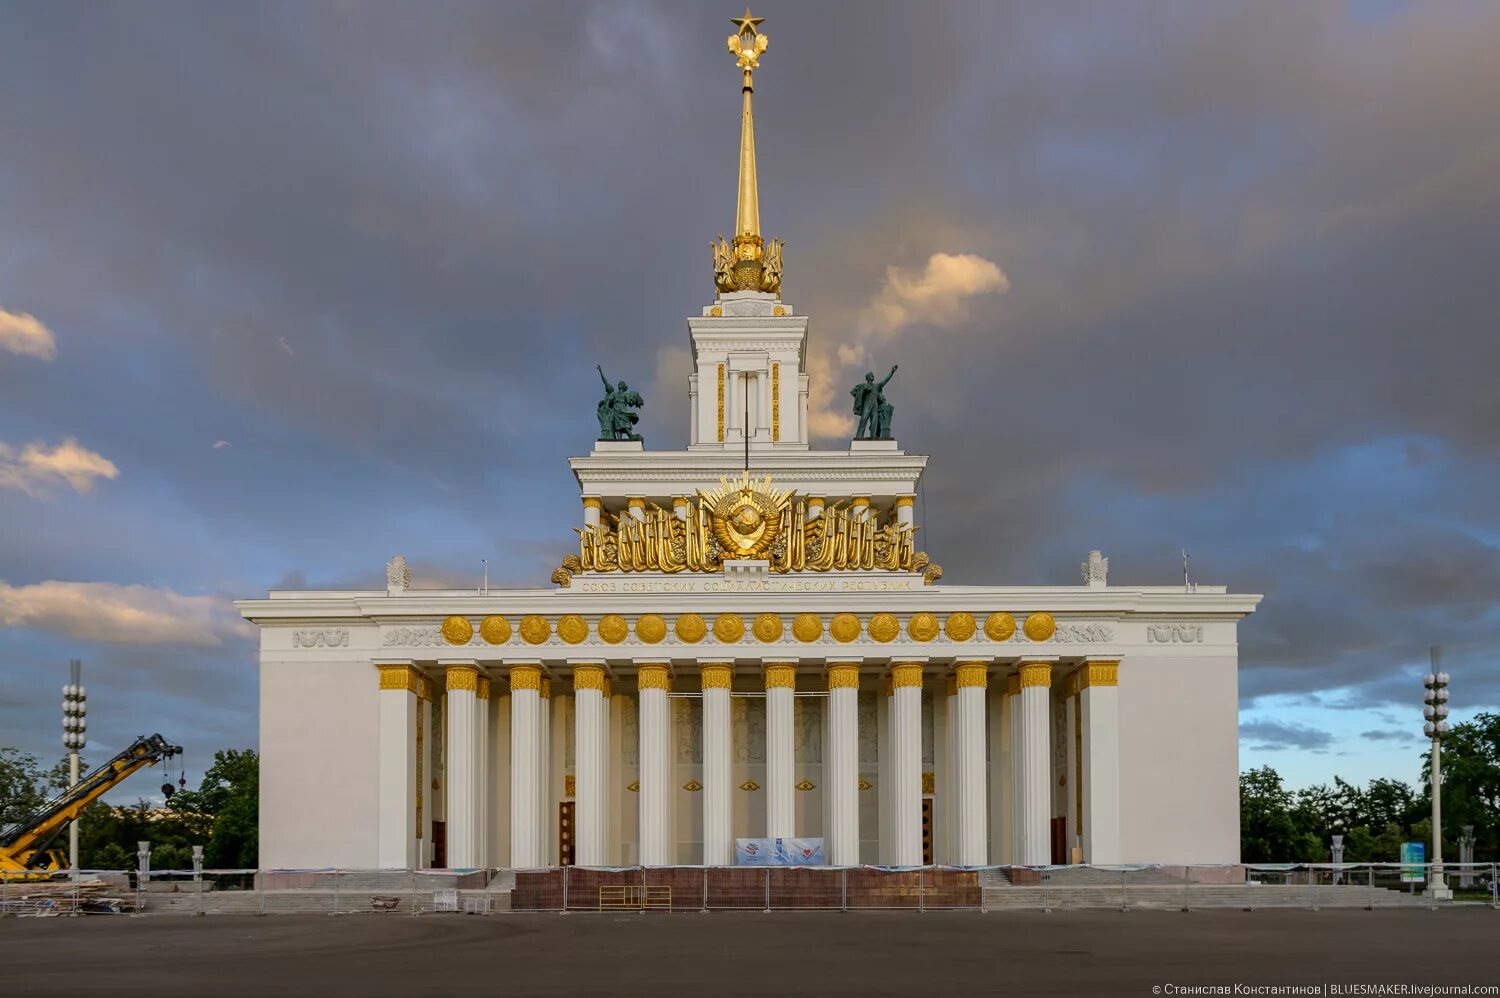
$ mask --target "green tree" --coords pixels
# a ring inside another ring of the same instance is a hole
[[[176,813],[201,815],[212,819],[205,849],[205,865],[211,868],[255,868],[258,862],[258,754],[248,750],[218,750],[197,791],[181,791],[172,798],[169,808]]]
[[[1500,759],[1500,714],[1481,712],[1473,720],[1453,725],[1442,744],[1444,859],[1455,862],[1458,857],[1457,841],[1464,825],[1475,825],[1475,861],[1492,861],[1500,856]],[[1431,793],[1429,775],[1430,751],[1422,754],[1423,766],[1419,780],[1421,814],[1430,817]]]
[[[1268,765],[1240,774],[1241,857],[1244,862],[1255,863],[1296,861],[1314,855],[1319,847],[1315,836],[1308,832],[1296,809],[1296,800],[1292,792],[1286,789],[1279,774]]]

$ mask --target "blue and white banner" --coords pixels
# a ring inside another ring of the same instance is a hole
[[[820,838],[738,838],[736,842],[736,865],[759,866],[826,865],[824,850],[824,840]]]

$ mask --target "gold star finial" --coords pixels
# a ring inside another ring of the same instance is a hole
[[[758,25],[766,19],[752,17],[750,9],[747,4],[744,16],[740,18],[731,18],[731,23],[738,27],[738,34],[758,34]]]

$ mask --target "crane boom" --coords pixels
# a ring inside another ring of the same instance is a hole
[[[44,849],[67,823],[77,818],[84,808],[139,770],[181,753],[181,747],[169,743],[159,734],[139,737],[128,747],[32,814],[0,832],[0,871],[23,871],[36,869],[46,860]]]

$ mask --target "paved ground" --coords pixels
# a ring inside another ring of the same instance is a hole
[[[980,913],[544,915],[479,916],[309,916],[177,918],[0,919],[0,996],[228,996],[603,995],[859,995],[948,996],[1030,992],[1152,994],[1152,987],[1264,984],[1500,985],[1500,961],[1495,952],[1500,913],[1486,909],[1435,911],[1275,911]]]

